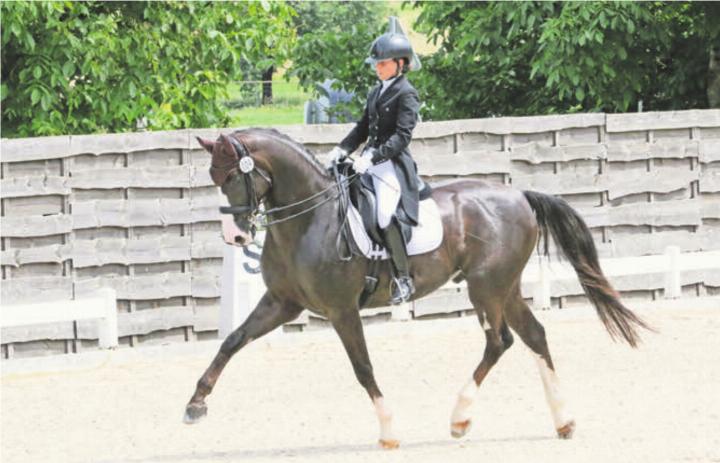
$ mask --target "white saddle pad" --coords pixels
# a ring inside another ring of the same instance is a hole
[[[430,198],[419,202],[419,225],[413,228],[411,240],[408,244],[408,256],[426,253],[437,249],[441,244],[443,237],[443,227],[438,207],[434,199]],[[353,238],[360,251],[368,258],[375,258],[388,259],[389,255],[384,246],[377,255],[373,249],[372,242],[365,229],[360,215],[356,208],[351,204],[349,214],[349,222]]]

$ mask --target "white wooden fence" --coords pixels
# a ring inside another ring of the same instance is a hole
[[[0,327],[15,327],[87,320],[96,320],[99,344],[99,348],[112,348],[118,346],[118,317],[116,295],[115,290],[108,288],[102,288],[90,296],[72,300],[55,300],[50,302],[26,304],[3,305],[0,315]]]
[[[681,253],[679,247],[669,246],[664,255],[638,257],[601,259],[600,264],[605,274],[610,280],[625,276],[659,274],[664,281],[663,297],[667,299],[678,298],[682,296],[682,275],[691,272],[720,269],[720,251]],[[245,320],[265,291],[265,287],[261,275],[249,273],[243,268],[243,264],[254,263],[243,254],[240,248],[227,245],[223,267],[223,282],[222,299],[219,317],[220,336],[225,337]],[[567,261],[551,261],[545,256],[541,256],[528,264],[523,273],[522,280],[523,287],[531,289],[533,308],[537,310],[551,309],[552,285],[579,285],[576,273]],[[398,321],[413,319],[415,302],[411,302],[400,306],[383,308],[373,310],[391,312],[391,319]],[[471,308],[469,300],[460,298],[451,301],[446,307],[447,311],[459,311]],[[450,283],[445,285],[440,291],[455,291],[465,294],[466,282]],[[301,318],[300,324],[307,323],[308,315],[306,311]]]
[[[118,329],[115,291],[104,287],[92,296],[74,300],[18,305],[5,305],[0,313],[0,327],[12,327],[93,319],[97,320],[99,344],[100,348],[112,348],[118,346]],[[227,336],[245,320],[265,292],[265,288],[261,274],[249,272],[248,267],[256,266],[257,262],[247,257],[239,247],[227,245],[224,250],[220,311],[218,315],[219,336],[223,338]],[[664,255],[640,257],[604,259],[600,263],[609,278],[635,274],[662,273],[665,281],[663,296],[668,299],[681,297],[681,274],[685,272],[718,268],[720,264],[720,251],[692,253],[681,253],[678,247],[670,246]],[[549,262],[548,257],[542,256],[528,265],[523,274],[523,285],[531,285],[534,309],[551,309],[551,284],[562,282],[566,284],[577,280],[575,272],[567,262]],[[414,302],[385,310],[392,310],[392,319],[403,321],[413,318]],[[448,283],[443,290],[464,290],[465,283]],[[457,310],[469,309],[469,301],[465,304],[447,308]],[[307,322],[307,312],[301,316],[301,324]],[[283,330],[275,330],[274,335],[280,334]]]

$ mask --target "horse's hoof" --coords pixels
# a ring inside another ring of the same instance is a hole
[[[383,439],[379,439],[379,444],[382,449],[387,450],[393,450],[399,448],[400,444],[400,441],[395,439],[388,439],[390,440]]]
[[[557,434],[560,439],[568,439],[572,438],[576,425],[574,421],[570,421],[562,427],[557,429]]]
[[[186,424],[196,424],[203,418],[207,415],[207,405],[203,402],[199,403],[189,403],[186,408],[185,414],[182,421]]]
[[[451,433],[452,437],[456,438],[460,438],[467,434],[467,432],[471,429],[472,425],[472,421],[473,420],[469,419],[464,421],[456,423],[451,423]]]

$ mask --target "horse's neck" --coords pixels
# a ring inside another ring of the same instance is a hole
[[[329,179],[318,175],[307,175],[308,171],[299,171],[291,169],[278,175],[273,175],[273,182],[272,191],[268,198],[268,206],[273,207],[277,207],[288,206],[300,202],[329,187],[331,183]],[[311,201],[309,205],[314,204]]]
[[[280,243],[290,244],[315,224],[324,224],[323,234],[332,233],[335,228],[329,217],[337,217],[337,200],[330,200],[329,203],[310,210],[308,210],[337,192],[332,186],[335,181],[326,174],[324,168],[308,153],[304,152],[286,140],[271,135],[263,134],[259,147],[264,153],[264,161],[268,163],[271,171],[272,183],[271,190],[266,199],[266,208],[276,208],[298,204],[296,206],[272,215],[269,220],[279,220],[301,213],[297,217],[269,228],[270,235]],[[324,190],[328,192],[306,202],[302,202]]]
[[[268,206],[272,208],[286,206],[300,202],[326,189],[332,184],[332,180],[318,171],[316,166],[305,164],[309,161],[299,162],[290,158],[285,160],[275,161],[272,168],[272,190],[268,198]],[[302,209],[316,203],[311,201],[298,207]]]
[[[324,243],[332,237],[333,242],[337,233],[339,224],[337,223],[338,209],[337,189],[333,187],[334,182],[329,176],[323,175],[315,168],[309,169],[305,166],[290,165],[282,167],[280,171],[274,166],[272,191],[267,200],[267,208],[273,208],[296,205],[269,217],[269,221],[289,219],[268,228],[271,240],[284,247],[296,246],[299,240],[305,239],[307,232],[311,232],[315,243]]]

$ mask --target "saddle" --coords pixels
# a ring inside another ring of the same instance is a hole
[[[358,303],[362,308],[377,288],[381,260],[388,258],[383,237],[377,222],[377,204],[372,179],[367,174],[358,177],[346,187],[342,187],[340,193],[342,204],[340,217],[343,222],[340,238],[344,238],[349,250],[348,259],[354,254],[363,255],[370,259],[363,290]],[[431,186],[418,177],[418,183],[420,192],[421,212],[430,210],[436,220],[430,220],[434,226],[429,227],[432,231],[423,233],[419,245],[413,246],[411,240],[413,236],[413,229],[410,225],[404,210],[399,203],[395,214],[408,247],[409,255],[426,252],[439,246],[442,239],[442,229],[436,204],[431,200],[423,207],[422,201],[431,197],[432,191]],[[351,163],[335,164],[333,171],[339,186],[343,185],[351,173]],[[364,237],[358,222],[362,222]]]
[[[368,236],[371,240],[374,246],[384,247],[384,241],[377,220],[377,202],[372,178],[368,175],[360,175],[358,179],[350,184],[348,190],[348,197],[351,203],[359,213],[365,230]],[[410,242],[412,238],[413,227],[410,225],[405,212],[400,203],[399,203],[395,213],[406,243]],[[419,189],[419,197],[420,201],[429,198],[432,193],[432,187],[418,176],[417,181]],[[343,163],[338,165],[339,181],[346,179],[351,174],[350,170],[352,165],[348,163]]]

